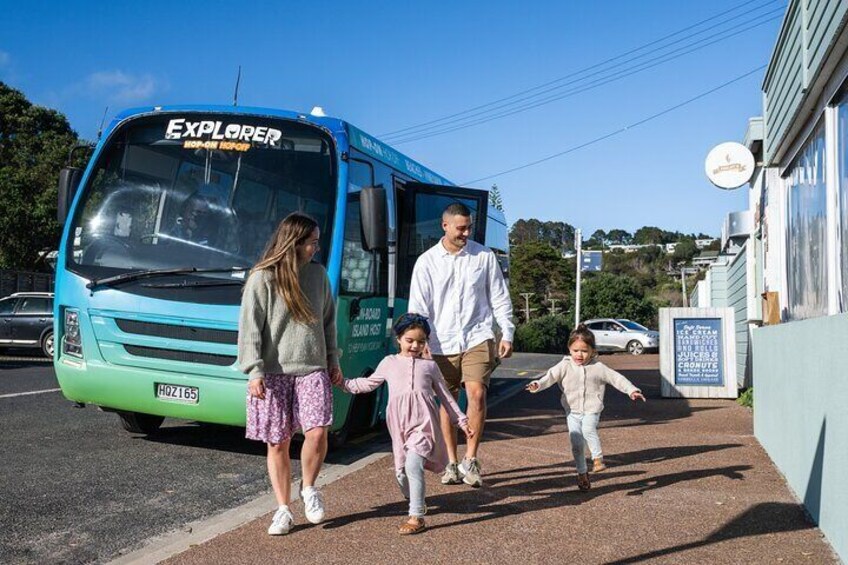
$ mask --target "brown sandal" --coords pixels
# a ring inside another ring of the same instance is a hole
[[[426,526],[423,518],[418,518],[410,516],[409,519],[400,526],[398,531],[400,535],[411,535],[420,533],[426,529]]]
[[[590,490],[591,486],[588,475],[588,473],[578,473],[577,478],[578,488],[582,491],[586,491]]]

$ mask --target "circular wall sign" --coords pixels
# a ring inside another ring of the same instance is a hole
[[[712,149],[706,157],[705,168],[707,176],[712,183],[718,187],[726,190],[735,189],[747,183],[753,175],[755,166],[755,160],[748,148],[738,142],[727,142],[718,145]]]

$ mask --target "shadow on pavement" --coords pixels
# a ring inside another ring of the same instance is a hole
[[[517,473],[515,477],[489,480],[485,489],[469,490],[465,487],[452,492],[428,496],[427,501],[429,513],[434,514],[443,509],[453,514],[473,514],[473,516],[431,526],[430,530],[482,522],[551,508],[580,505],[597,497],[620,491],[628,491],[627,495],[640,495],[648,491],[666,487],[683,482],[700,480],[709,477],[723,476],[733,480],[744,479],[742,472],[752,469],[750,465],[739,465],[707,469],[702,469],[635,479],[629,482],[611,484],[610,479],[625,478],[643,475],[645,471],[613,471],[594,476],[592,490],[584,493],[577,490],[573,473],[566,472],[564,463],[545,467],[551,470],[559,468],[561,472],[538,474],[527,478],[527,468],[523,467],[501,473]],[[330,529],[342,527],[358,521],[378,518],[390,514],[403,514],[408,507],[404,500],[375,507],[367,511],[331,519],[323,528]]]
[[[160,429],[155,435],[135,435],[134,439],[160,444],[166,444],[265,457],[267,448],[264,443],[245,438],[245,429],[240,427],[192,422],[188,422],[181,425],[167,426]],[[387,434],[378,432],[362,436],[353,436],[350,442],[337,449],[331,449],[325,459],[328,464],[346,465],[374,451],[390,451]],[[291,441],[290,454],[292,461],[299,461],[303,437],[298,434]]]
[[[162,427],[157,433],[150,435],[135,435],[134,439],[152,442],[154,443],[175,445],[250,455],[264,456],[266,452],[265,444],[246,439],[244,435],[244,428],[228,426],[193,422],[180,425]]]
[[[653,551],[607,563],[607,565],[620,565],[641,562],[733,539],[813,528],[805,516],[800,506],[795,504],[771,502],[773,503],[761,503],[744,512],[703,539],[698,541]]]

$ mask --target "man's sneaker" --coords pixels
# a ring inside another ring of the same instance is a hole
[[[469,460],[463,460],[459,467],[463,475],[463,482],[468,485],[477,488],[483,485],[481,474],[481,466],[477,458],[473,458]]]
[[[271,524],[268,529],[268,535],[283,535],[289,532],[293,524],[293,516],[292,514],[287,506],[280,506],[273,516]]]
[[[445,485],[456,485],[461,484],[463,479],[461,471],[457,463],[449,463],[445,470],[444,474],[441,478],[441,483]]]
[[[405,472],[401,472],[396,475],[396,478],[402,494],[405,499],[409,500],[410,496],[410,489],[408,480],[407,476]]]
[[[325,513],[323,499],[320,491],[313,487],[309,487],[301,492],[304,503],[305,514],[308,521],[313,524],[319,524],[324,521]]]
[[[594,458],[593,461],[592,472],[595,473],[600,472],[608,468],[604,463],[603,458]]]

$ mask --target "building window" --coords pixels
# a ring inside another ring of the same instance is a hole
[[[839,308],[841,312],[848,311],[848,92],[842,96],[837,106],[837,139],[836,146],[837,176],[837,186],[839,206],[839,234],[841,263],[840,267],[841,275],[841,286],[839,296]]]
[[[825,134],[823,123],[815,131],[791,167],[786,180],[788,184],[787,221],[787,245],[788,319],[795,320],[827,315],[826,194]]]

